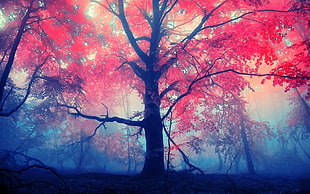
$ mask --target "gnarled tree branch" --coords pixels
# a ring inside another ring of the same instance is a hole
[[[84,114],[80,111],[79,111],[77,107],[71,106],[64,104],[58,104],[58,106],[67,108],[68,109],[68,113],[75,116],[82,117],[87,119],[96,120],[99,122],[103,123],[110,122],[115,122],[128,125],[131,126],[136,126],[143,127],[143,121],[133,121],[131,120],[118,117],[110,117],[107,115],[104,117],[93,116]]]
[[[182,156],[185,163],[189,166],[191,170],[197,170],[199,173],[204,174],[202,170],[194,165],[190,163],[189,159],[180,147],[178,146],[177,145],[173,139],[171,137],[164,124],[163,126],[165,133],[167,136],[169,140],[170,141],[174,144]]]
[[[41,68],[47,61],[50,56],[47,56],[41,64],[37,66],[34,72],[31,77],[30,81],[29,81],[25,96],[23,98],[19,104],[9,111],[7,112],[2,112],[2,108],[5,102],[3,101],[0,108],[1,108],[0,112],[0,116],[9,116],[13,113],[17,111],[26,101],[31,92],[31,88],[33,84],[39,77],[36,76],[37,73]],[[7,96],[6,98],[3,100],[6,100]]]
[[[233,69],[226,69],[228,70],[224,70],[212,73],[208,73],[204,75],[193,80],[189,85],[186,92],[179,96],[172,104],[162,118],[163,121],[170,113],[179,101],[191,93],[193,86],[200,81],[209,77],[220,74],[230,72],[235,73],[241,75],[251,76],[258,77],[264,77],[268,76],[279,77],[289,79],[305,79],[310,80],[310,77],[308,76],[289,76],[271,73],[260,74],[250,73],[240,72]]]

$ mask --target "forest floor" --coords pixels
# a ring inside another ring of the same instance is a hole
[[[62,174],[60,179],[55,174],[48,172],[38,172],[26,173],[20,174],[17,181],[7,181],[7,189],[3,184],[0,193],[4,193],[5,188],[7,193],[45,193],[67,193],[71,194],[82,193],[120,193],[129,194],[138,193],[203,193],[256,193],[310,193],[310,177],[305,178],[281,177],[274,177],[258,175],[253,176],[245,175],[230,175],[214,174],[202,175],[187,173],[176,172],[167,174],[163,177],[159,178],[144,178],[137,176],[120,175],[99,173],[84,173],[80,174],[68,173]]]

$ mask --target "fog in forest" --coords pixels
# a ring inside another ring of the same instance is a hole
[[[139,131],[139,128],[129,127],[119,124],[111,123],[97,129],[98,122],[67,115],[63,117],[57,117],[49,107],[45,107],[34,113],[33,104],[38,102],[29,99],[22,110],[11,117],[0,117],[1,127],[0,145],[1,149],[0,155],[1,163],[1,168],[15,168],[20,169],[32,164],[43,164],[55,168],[61,171],[80,172],[98,172],[137,175],[142,170],[145,153],[144,131]],[[310,176],[310,161],[309,154],[310,146],[309,125],[305,124],[306,115],[293,91],[285,93],[281,88],[263,87],[245,97],[248,101],[247,108],[251,118],[266,125],[261,128],[253,128],[249,130],[257,130],[254,135],[248,137],[251,157],[256,174],[278,176],[282,175],[289,176]],[[213,136],[207,135],[209,129],[203,130],[175,136],[174,140],[178,146],[173,144],[164,136],[165,154],[165,164],[168,170],[185,171],[189,168],[177,147],[183,151],[190,162],[207,174],[249,174],[248,165],[241,136],[231,137]],[[117,115],[126,115],[126,111],[141,111],[142,107],[137,95],[133,94],[124,98],[124,103],[117,108]],[[173,123],[170,132],[178,131]],[[57,122],[46,122],[57,118]],[[217,142],[220,138],[224,142]],[[44,106],[42,103],[35,106]]]
[[[107,193],[147,193],[152,190],[161,193],[300,193],[310,191],[310,65],[310,2],[302,0],[197,0],[193,1],[187,0],[65,0],[61,1],[41,0],[0,0],[0,193]]]

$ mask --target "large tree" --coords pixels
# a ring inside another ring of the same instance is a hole
[[[58,100],[62,106],[67,108],[70,114],[96,120],[103,126],[106,122],[116,122],[144,129],[146,141],[146,150],[145,163],[141,174],[150,175],[158,175],[164,172],[164,159],[163,128],[165,120],[173,118],[169,115],[174,111],[174,119],[183,126],[178,130],[189,130],[190,121],[199,119],[197,107],[207,108],[217,97],[228,101],[241,96],[243,91],[250,87],[250,82],[241,76],[266,76],[274,79],[274,85],[288,82],[288,89],[309,84],[309,61],[308,42],[298,29],[308,30],[309,4],[303,1],[231,0],[195,1],[179,0],[125,1],[121,0],[85,1],[67,1],[62,5],[52,1],[46,1],[51,5],[44,14],[48,17],[56,15],[57,20],[40,24],[54,48],[52,52],[56,59],[50,62],[48,68],[43,68],[41,77],[44,81],[41,86],[47,88],[55,86],[55,92],[60,93]],[[141,97],[144,108],[142,116],[134,113],[128,118],[110,116],[118,102],[112,99],[120,98],[120,91],[125,92],[133,89]],[[104,103],[103,107],[97,108],[88,104]],[[215,127],[211,122],[204,125],[206,129]],[[72,94],[72,90],[79,91],[80,95]],[[84,13],[89,18],[82,17]],[[106,111],[102,116],[102,110]],[[89,11],[91,6],[93,12]]]
[[[145,159],[145,163],[142,173],[149,174],[162,173],[164,169],[163,146],[163,121],[174,108],[195,110],[192,108],[202,99],[208,98],[204,91],[213,91],[214,95],[218,95],[216,88],[220,85],[225,85],[225,89],[238,97],[249,83],[237,74],[252,75],[268,75],[268,73],[260,74],[263,65],[274,67],[269,74],[277,77],[275,84],[294,78],[310,78],[304,66],[307,66],[307,53],[303,50],[306,46],[291,48],[290,46],[301,40],[297,37],[294,39],[285,37],[294,36],[294,24],[300,20],[304,20],[305,4],[300,3],[292,4],[288,2],[277,2],[247,1],[242,2],[232,1],[155,1],[120,1],[110,1],[96,2],[105,12],[107,18],[111,18],[111,22],[105,25],[109,34],[106,34],[106,40],[116,56],[109,58],[103,65],[119,72],[143,95],[144,111],[143,119],[135,121],[116,117],[94,117],[85,115],[76,108],[74,114],[104,122],[118,122],[143,128],[145,132],[147,153]],[[306,79],[296,79],[294,87],[307,83]],[[286,52],[290,53],[291,57],[284,57]],[[208,106],[207,102],[200,106]],[[187,117],[196,116],[186,114]],[[120,49],[115,46],[122,45]]]

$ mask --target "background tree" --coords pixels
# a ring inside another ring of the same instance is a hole
[[[309,145],[309,140],[310,135],[309,130],[310,125],[309,124],[310,119],[309,114],[309,106],[305,99],[304,100],[303,94],[300,93],[298,89],[295,89],[290,95],[289,97],[292,109],[288,114],[288,119],[284,122],[278,126],[278,132],[279,134],[278,139],[281,143],[284,149],[291,149],[297,153],[301,152],[301,159],[303,156],[309,160],[310,159],[310,155],[307,148]]]
[[[0,40],[1,44],[0,53],[0,70],[1,74],[0,89],[0,116],[9,116],[20,108],[26,101],[30,94],[34,82],[40,79],[41,83],[40,89],[41,93],[40,98],[45,98],[48,91],[42,92],[42,83],[49,82],[50,86],[54,82],[54,90],[59,90],[66,88],[68,92],[78,88],[77,84],[79,80],[77,77],[70,77],[66,71],[61,69],[65,62],[71,52],[75,51],[75,48],[84,49],[81,43],[68,42],[69,34],[63,33],[62,37],[56,35],[61,33],[64,26],[66,30],[73,32],[72,36],[77,36],[76,33],[81,30],[71,19],[72,16],[81,22],[86,17],[81,17],[82,14],[76,12],[77,7],[73,6],[68,2],[61,3],[47,0],[22,0],[14,1],[10,0],[0,1],[2,7],[6,9],[1,9],[2,19],[1,18]],[[12,98],[14,90],[19,90],[18,92],[22,94],[18,103],[14,106],[9,106],[5,103],[11,95]],[[64,47],[70,46],[70,51],[66,52],[62,52],[59,50],[65,51]],[[63,79],[59,83],[60,70]],[[13,86],[10,80],[13,80]],[[77,32],[73,31],[74,27]],[[42,70],[44,65],[45,71]],[[70,82],[70,88],[68,85]]]
[[[22,62],[26,63],[32,63],[34,67],[28,66],[26,67],[30,69],[34,68],[33,72],[27,87],[25,93],[21,99],[16,105],[7,107],[5,104],[12,91],[16,85],[9,85],[9,76],[13,68],[13,65],[19,62],[15,60],[16,54],[22,40],[28,34],[34,38],[39,41],[43,39],[43,35],[38,28],[39,23],[44,20],[49,18],[42,18],[36,13],[45,8],[44,4],[41,4],[32,0],[30,1],[5,1],[1,2],[2,6],[9,8],[2,11],[8,11],[4,14],[11,14],[13,22],[4,27],[0,34],[1,46],[0,50],[1,56],[0,66],[1,68],[0,95],[0,116],[8,116],[19,109],[29,96],[31,87],[36,78],[37,71],[46,63],[48,57],[44,49],[44,45],[38,46],[33,40],[35,47],[30,49],[30,54],[32,50],[34,55],[35,53],[37,61],[26,60]],[[17,9],[17,7],[23,7],[23,9]],[[38,51],[41,49],[41,52]],[[39,46],[43,46],[43,48]]]

